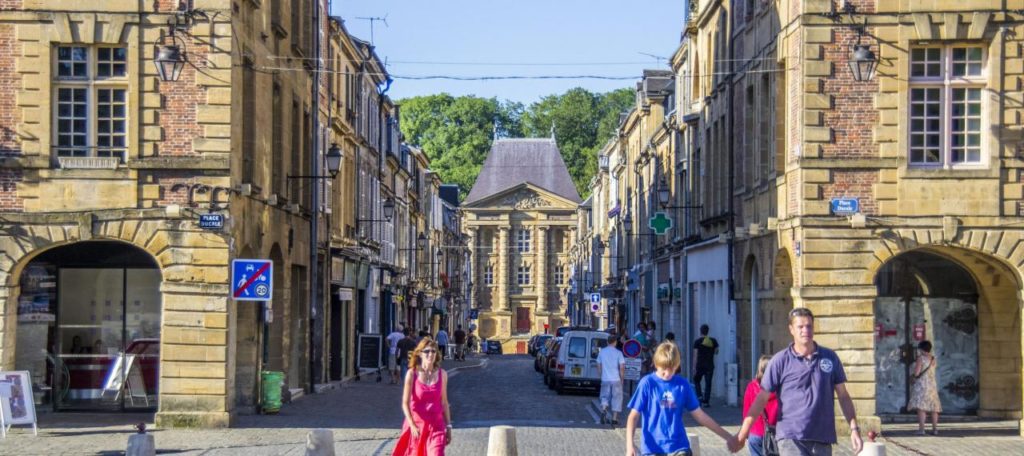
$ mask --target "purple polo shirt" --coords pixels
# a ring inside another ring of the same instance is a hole
[[[778,439],[807,440],[831,444],[837,443],[835,426],[834,393],[835,385],[845,383],[847,379],[842,365],[835,352],[819,345],[810,358],[803,358],[796,354],[791,343],[788,348],[774,355],[767,368],[761,382],[761,388],[776,393],[779,403],[779,412],[776,430]]]

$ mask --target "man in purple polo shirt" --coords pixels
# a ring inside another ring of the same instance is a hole
[[[793,344],[772,357],[761,382],[762,390],[750,408],[737,437],[741,443],[746,440],[754,419],[760,416],[772,392],[776,394],[780,405],[776,434],[780,456],[830,456],[837,441],[834,417],[834,392],[851,430],[851,442],[855,455],[861,451],[863,444],[859,432],[854,405],[845,385],[847,379],[841,362],[833,351],[817,344],[813,340],[814,315],[807,308],[794,308],[789,315],[789,328],[794,340]]]

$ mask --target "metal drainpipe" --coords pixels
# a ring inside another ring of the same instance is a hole
[[[738,344],[739,337],[738,330],[738,306],[734,305],[735,301],[734,284],[734,260],[735,224],[736,220],[733,193],[735,186],[735,134],[730,134],[728,144],[728,157],[729,169],[727,194],[728,202],[728,230],[729,234],[727,243],[728,249],[728,264],[727,279],[728,289],[727,293],[729,306],[732,307],[734,324],[737,328],[733,335],[732,340],[734,350]],[[728,41],[729,69],[727,84],[728,90],[727,99],[729,116],[727,120],[730,132],[734,131],[735,125],[732,109],[734,105],[735,63],[733,43]],[[737,350],[733,361],[739,366],[739,350]],[[740,395],[739,390],[729,393]]]
[[[318,375],[322,371],[318,357],[322,350],[322,328],[317,324],[321,317],[319,306],[320,291],[318,285],[319,266],[318,261],[319,239],[318,226],[320,210],[319,191],[322,184],[318,179],[314,177],[314,185],[311,192],[311,204],[313,212],[310,223],[310,236],[311,240],[310,255],[310,306],[309,323],[310,351],[308,371],[308,392],[313,393]],[[312,115],[311,167],[310,171],[312,176],[319,176],[320,170],[319,152],[320,148],[319,120],[320,94],[319,90],[321,65],[320,47],[321,31],[320,11],[324,3],[318,0],[313,12],[314,34],[312,54],[315,60],[315,67],[311,92],[313,117]]]

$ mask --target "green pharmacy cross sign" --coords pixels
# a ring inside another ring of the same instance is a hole
[[[649,219],[649,227],[658,235],[665,235],[673,226],[673,220],[667,216],[665,212],[657,212],[654,216]]]

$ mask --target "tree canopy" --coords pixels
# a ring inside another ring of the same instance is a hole
[[[416,97],[400,100],[401,128],[406,142],[421,147],[431,161],[431,168],[438,173],[445,183],[459,184],[464,196],[470,190],[483,164],[495,135],[501,138],[534,137],[549,137],[553,127],[556,140],[573,181],[582,197],[588,197],[590,180],[597,170],[597,153],[607,140],[613,136],[618,125],[619,114],[632,108],[634,101],[634,90],[626,88],[598,95],[581,88],[574,88],[560,95],[550,95],[525,108],[521,103],[471,96],[454,97],[446,93]]]

